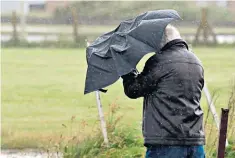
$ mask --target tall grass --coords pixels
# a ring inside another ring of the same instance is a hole
[[[229,158],[234,158],[235,156],[235,124],[234,126],[235,118],[235,84],[233,84],[232,88],[231,86],[231,91],[228,102],[227,107],[229,110],[229,117],[228,124],[227,137],[229,144],[226,149],[226,157]],[[213,119],[208,106],[207,116],[206,114],[205,120],[204,127],[206,134],[206,144],[205,148],[206,154],[208,158],[212,158],[216,157],[218,145],[218,138],[219,132],[212,120],[214,120]],[[216,101],[218,98],[217,92],[214,92],[213,95],[213,101],[215,104],[216,106]]]
[[[85,120],[81,120],[78,127],[74,125],[75,116],[72,116],[69,125],[62,124],[63,127],[68,129],[68,133],[69,137],[64,136],[61,134],[59,141],[56,143],[51,143],[51,145],[48,149],[48,158],[55,153],[59,156],[61,151],[64,158],[88,158],[92,157],[107,158],[118,158],[122,157],[129,158],[136,158],[144,156],[144,149],[142,140],[142,136],[136,134],[137,132],[129,127],[125,127],[119,124],[123,116],[119,112],[120,106],[114,101],[109,107],[108,113],[104,116],[107,120],[107,128],[109,143],[108,147],[104,143],[102,134],[100,128],[97,124],[99,124],[98,120],[94,123],[96,124],[92,129],[91,134],[85,134],[85,130],[88,124]],[[208,111],[205,117],[204,126],[206,137],[206,143],[205,150],[207,158],[215,158],[217,153],[218,137],[219,134],[208,107]],[[230,110],[229,117],[227,137],[229,141],[229,145],[226,149],[226,158],[235,158],[235,127],[234,123],[235,119],[235,83],[232,87],[227,106]],[[213,93],[212,98],[216,106],[216,100],[219,98],[218,91]],[[84,134],[87,136],[84,138]],[[76,127],[77,129],[73,129]]]
[[[228,129],[228,133],[227,131],[228,138],[230,145],[227,149],[226,154],[226,156],[230,158],[234,158],[235,156],[235,83],[234,81],[230,95],[229,101],[228,102],[229,116]]]
[[[87,125],[86,121],[80,121],[79,128],[77,132],[73,132],[74,125],[73,123],[75,118],[73,115],[69,125],[62,124],[63,127],[68,129],[69,137],[65,137],[61,134],[60,140],[56,144],[51,144],[48,148],[48,158],[56,152],[59,158],[59,152],[62,152],[64,158],[79,158],[102,157],[107,158],[120,157],[124,157],[128,158],[141,157],[143,156],[143,143],[141,138],[136,134],[135,130],[128,127],[121,126],[119,123],[121,120],[123,115],[118,114],[119,109],[119,105],[115,102],[109,105],[109,110],[106,116],[107,120],[107,128],[109,143],[109,147],[104,143],[102,134],[99,126],[95,126],[92,130],[91,134],[85,137],[83,137],[85,129]],[[98,119],[96,123],[98,125]]]

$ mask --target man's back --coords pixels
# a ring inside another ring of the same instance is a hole
[[[204,84],[203,69],[200,62],[195,55],[187,50],[187,44],[181,40],[174,40],[165,45],[162,51],[153,56],[148,60],[142,73],[132,82],[124,82],[125,94],[131,98],[144,97],[143,126],[143,133],[145,141],[145,146],[162,145],[204,145],[205,141],[202,124],[203,120],[203,113],[200,107],[201,90],[202,90]]]

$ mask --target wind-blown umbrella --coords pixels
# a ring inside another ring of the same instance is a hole
[[[160,44],[163,34],[164,30],[167,25],[173,21],[181,19],[178,13],[174,10],[159,10],[155,11],[149,11],[140,15],[133,19],[128,20],[121,22],[119,26],[114,30],[99,37],[88,47],[86,51],[87,55],[87,62],[88,66],[84,94],[101,89],[105,87],[114,83],[121,76],[131,72],[136,68],[136,66],[143,56],[151,52],[158,52],[160,49]]]

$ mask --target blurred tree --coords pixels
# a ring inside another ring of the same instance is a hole
[[[197,6],[195,1],[137,1],[121,1],[123,2],[117,1],[78,1],[69,5],[76,8],[78,14],[82,21],[83,19],[87,23],[91,21],[91,23],[100,22],[104,21],[105,23],[112,24],[116,24],[115,22],[134,17],[139,14],[150,10],[167,9],[173,9],[177,10],[183,19],[188,22],[193,23],[196,21],[199,22],[200,20],[200,7]],[[208,18],[211,22],[222,23],[231,22],[233,15],[227,8],[219,7],[209,2],[208,9],[209,12],[213,12],[213,14],[209,15]],[[69,12],[68,8],[61,8],[54,13],[54,17],[58,19],[68,19],[73,17]]]

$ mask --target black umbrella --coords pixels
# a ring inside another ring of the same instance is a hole
[[[158,52],[160,49],[160,44],[163,34],[164,30],[167,25],[173,21],[181,19],[178,13],[174,10],[159,10],[155,11],[149,11],[140,15],[133,19],[128,20],[121,22],[119,26],[116,29],[97,38],[86,50],[88,67],[85,85],[85,94],[93,91],[98,90],[112,84],[121,76],[131,72],[136,68],[136,66],[143,56],[151,52]]]

